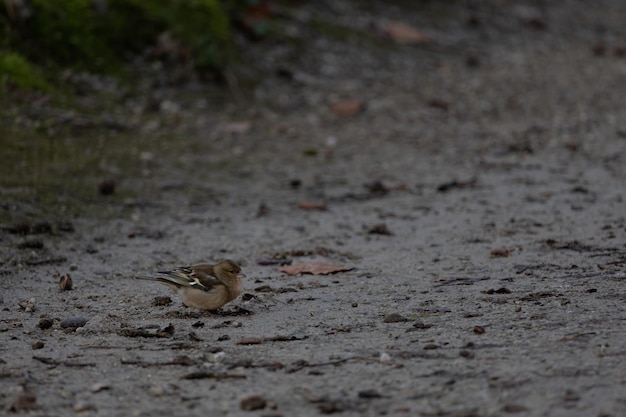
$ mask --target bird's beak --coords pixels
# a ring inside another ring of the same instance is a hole
[[[239,274],[237,274],[237,278],[238,278],[240,279],[245,278],[246,275],[241,273]]]

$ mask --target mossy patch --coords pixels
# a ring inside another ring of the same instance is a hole
[[[106,2],[94,2],[90,0],[69,0],[58,2],[43,0],[32,0],[29,4],[29,12],[19,15],[0,12],[0,28],[5,34],[3,48],[18,51],[32,62],[48,69],[71,67],[75,69],[95,71],[103,73],[116,73],[134,55],[156,47],[158,35],[168,32],[180,43],[179,59],[189,59],[199,70],[220,71],[227,65],[233,55],[232,38],[229,19],[218,0],[156,0],[147,2],[142,0],[110,0]]]
[[[5,93],[9,87],[15,86],[24,90],[30,90],[49,91],[50,87],[47,83],[42,75],[40,70],[19,54],[14,52],[0,52],[0,93]]]

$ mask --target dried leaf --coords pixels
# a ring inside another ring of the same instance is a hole
[[[67,274],[63,274],[60,278],[59,285],[59,289],[62,291],[67,291],[72,290],[72,286],[73,286],[72,280],[69,274],[65,273]]]
[[[326,262],[304,262],[279,268],[279,271],[284,272],[290,275],[304,274],[323,275],[331,274],[339,272],[349,271],[353,269],[353,267],[348,267]]]
[[[310,201],[303,201],[298,204],[298,208],[305,210],[318,210],[323,211],[327,208],[325,204],[320,202]]]
[[[492,257],[507,257],[511,256],[511,252],[509,249],[503,248],[498,248],[500,249],[495,249],[491,250],[490,255]]]
[[[427,44],[431,42],[431,38],[421,31],[405,23],[397,21],[390,21],[383,24],[380,29],[381,33],[395,42],[400,44],[415,45]]]
[[[356,99],[344,99],[336,102],[332,104],[332,109],[335,114],[341,117],[350,117],[360,113],[365,110],[366,106],[364,102],[360,100]]]

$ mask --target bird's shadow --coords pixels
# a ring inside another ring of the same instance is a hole
[[[226,317],[249,316],[254,314],[254,312],[239,306],[237,306],[227,309],[220,309],[213,311],[181,310],[176,310],[168,311],[164,316],[168,318],[185,319],[193,319],[217,317]]]

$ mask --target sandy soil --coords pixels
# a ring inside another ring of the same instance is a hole
[[[434,41],[426,46],[379,45],[357,40],[339,42],[323,35],[310,40],[296,58],[286,45],[253,48],[246,57],[278,73],[257,86],[254,100],[234,100],[209,116],[189,93],[184,100],[172,89],[169,101],[181,100],[176,119],[187,151],[175,153],[150,149],[143,178],[121,178],[117,187],[132,190],[138,197],[118,206],[119,216],[72,218],[73,232],[53,219],[34,236],[1,232],[2,265],[0,283],[0,408],[8,414],[44,416],[217,416],[221,415],[298,416],[336,413],[340,415],[501,416],[626,416],[626,200],[626,59],[624,53],[626,9],[620,1],[527,2],[499,1],[452,5],[440,21],[407,6],[361,6],[342,0],[300,7],[294,37],[309,37],[306,24],[318,17],[365,32],[380,18],[405,21],[427,32]],[[240,261],[247,276],[244,295],[213,316],[189,310],[165,287],[131,277],[174,266],[226,258]],[[282,253],[295,263],[324,260],[354,269],[330,275],[288,275],[256,261]],[[342,99],[363,100],[367,109],[353,116],[339,116],[331,105]],[[73,290],[58,290],[59,275],[70,273]],[[84,326],[61,328],[62,319],[86,318]],[[300,208],[302,202],[323,203],[325,210]],[[45,248],[25,247],[30,238],[42,240]]]

